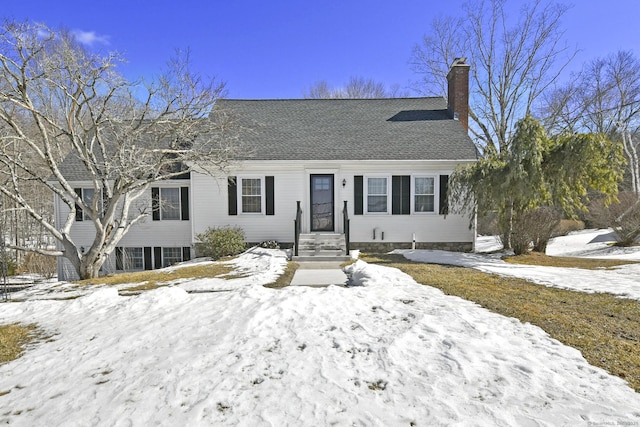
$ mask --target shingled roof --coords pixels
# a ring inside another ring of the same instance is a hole
[[[437,97],[423,98],[347,99],[218,100],[216,107],[233,115],[244,126],[250,130],[242,135],[243,151],[247,153],[244,160],[472,160],[477,158],[477,150],[459,121],[449,118],[445,99]]]

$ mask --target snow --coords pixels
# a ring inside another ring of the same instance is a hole
[[[478,238],[477,251],[489,253],[471,253],[461,254],[452,252],[433,250],[394,250],[412,261],[462,266],[477,269],[484,272],[523,278],[538,284],[590,293],[597,292],[609,293],[621,297],[640,300],[640,264],[629,264],[604,270],[587,270],[583,269],[535,266],[511,264],[502,260],[503,252],[495,252],[502,248],[498,239],[492,236]],[[640,261],[640,246],[621,248],[612,246],[613,236],[609,230],[582,230],[568,235],[552,239],[547,248],[547,255],[593,258],[618,259],[632,261]]]
[[[0,304],[0,323],[36,323],[52,337],[31,346],[21,358],[0,366],[0,422],[20,426],[144,426],[148,425],[231,426],[366,426],[489,425],[569,426],[640,423],[640,397],[624,381],[586,363],[580,352],[557,341],[535,326],[489,312],[477,305],[418,284],[399,270],[358,261],[348,268],[354,287],[292,287],[276,290],[261,287],[282,272],[286,259],[282,251],[256,249],[237,258],[232,265],[245,276],[229,280],[207,279],[188,281],[133,296],[119,296],[116,288],[96,288],[73,300],[48,300],[43,297],[60,292],[46,284],[48,292],[24,294],[28,301]],[[187,290],[219,291],[187,294]]]

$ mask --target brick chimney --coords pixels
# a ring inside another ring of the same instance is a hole
[[[450,117],[459,120],[466,132],[468,129],[469,75],[470,66],[466,62],[466,58],[462,57],[454,60],[447,77],[448,83],[448,112]]]

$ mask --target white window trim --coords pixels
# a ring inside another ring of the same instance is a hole
[[[439,199],[438,201],[439,187],[439,180],[437,176],[433,174],[420,174],[418,175],[411,175],[411,213],[417,215],[436,215],[438,212],[438,207]],[[416,211],[415,206],[415,195],[416,197],[415,188],[416,187],[415,182],[416,178],[433,178],[434,187],[433,189],[434,207],[433,211],[427,212],[420,211]]]
[[[266,213],[266,182],[264,175],[248,175],[244,176],[237,176],[237,211],[239,215],[250,215],[248,216],[265,215]],[[242,186],[242,181],[246,179],[247,180],[251,179],[252,180],[256,179],[260,180],[260,189],[261,193],[260,196],[260,212],[244,212],[243,210],[242,197],[243,199]]]
[[[364,175],[363,179],[364,181],[364,192],[363,208],[365,215],[389,215],[391,212],[391,175],[375,174],[371,175]],[[386,207],[386,212],[369,212],[368,208],[369,206],[368,202],[369,194],[369,178],[386,178],[386,196],[387,200]]]

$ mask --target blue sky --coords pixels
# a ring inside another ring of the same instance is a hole
[[[63,27],[84,35],[84,40],[95,49],[115,50],[123,53],[128,61],[125,69],[126,75],[137,76],[156,73],[177,48],[190,48],[194,67],[202,74],[219,78],[227,83],[228,96],[232,98],[298,98],[314,83],[324,78],[332,85],[344,84],[351,76],[362,76],[390,85],[408,86],[415,77],[409,65],[412,49],[421,39],[433,18],[438,15],[457,14],[465,0],[386,0],[314,0],[303,1],[265,0],[89,0],[3,0],[1,17],[42,22],[52,27]],[[581,50],[571,65],[576,70],[585,61],[622,49],[631,50],[640,57],[640,0],[579,0],[565,16],[566,42]]]

